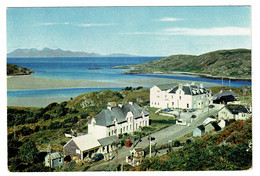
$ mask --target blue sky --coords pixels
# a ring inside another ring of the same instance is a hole
[[[55,49],[60,48],[64,50],[92,52],[103,54],[120,53],[124,53],[147,56],[166,56],[174,54],[200,54],[211,51],[222,49],[245,48],[251,49],[251,8],[248,6],[222,6],[206,7],[89,7],[67,8],[7,8],[7,51],[8,53],[18,48],[33,48],[42,49],[46,47]]]

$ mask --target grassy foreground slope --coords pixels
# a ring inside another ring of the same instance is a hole
[[[214,76],[219,76],[240,78],[244,78],[251,79],[251,50],[245,49],[234,49],[232,50],[220,50],[207,53],[198,56],[192,55],[173,55],[168,57],[147,62],[129,67],[130,68],[135,68],[124,73],[134,74],[137,73],[152,73],[157,72],[170,73],[178,71],[179,72],[190,72],[200,74],[206,74]]]

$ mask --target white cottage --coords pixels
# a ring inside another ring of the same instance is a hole
[[[223,107],[223,108],[219,110],[218,115],[218,120],[244,120],[248,119],[251,115],[251,113],[249,112],[247,108],[246,109],[243,105],[239,105],[229,104]]]
[[[108,106],[108,108],[102,111],[94,117],[88,122],[88,128],[89,134],[93,134],[94,135],[98,138],[108,137],[110,136],[117,135],[125,133],[132,133],[132,132],[140,130],[140,128],[145,126],[149,126],[149,113],[144,109],[135,103],[129,102],[129,104],[123,105],[119,104],[119,106],[117,107],[112,107]]]
[[[204,88],[202,83],[200,86],[194,84],[193,82],[190,86],[190,84],[175,84],[159,85],[153,86],[150,90],[150,105],[151,107],[162,108],[179,108],[184,109],[201,108],[201,109],[207,106],[212,103],[211,100],[212,95],[211,91]]]

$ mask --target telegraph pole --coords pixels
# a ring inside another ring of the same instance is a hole
[[[47,148],[47,152],[49,153],[49,167],[51,173],[51,145],[49,144]]]
[[[149,156],[151,159],[151,137],[149,132]]]

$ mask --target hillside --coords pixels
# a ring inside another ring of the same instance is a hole
[[[217,171],[238,170],[246,170],[252,168],[252,148],[250,144],[252,141],[252,118],[245,121],[239,120],[224,128],[224,130],[217,132],[212,132],[204,134],[201,138],[196,138],[191,141],[193,142],[188,142],[189,138],[182,148],[170,152],[166,155],[160,157],[156,156],[149,158],[145,158],[142,162],[138,167],[131,169],[137,171],[214,171],[219,170]]]
[[[7,54],[7,57],[17,57],[15,58],[24,57],[29,57],[27,58],[34,57],[135,57],[135,56],[122,53],[115,53],[107,55],[103,55],[96,53],[91,53],[79,51],[76,52],[67,50],[66,51],[61,49],[55,49],[45,48],[41,50],[40,50],[33,48],[31,49],[17,49]]]
[[[251,50],[243,49],[235,49],[233,50],[222,50],[206,53],[198,56],[192,55],[174,55],[164,58],[155,60],[137,65],[128,66],[128,68],[134,67],[134,69],[125,72],[126,74],[147,73],[161,72],[162,73],[185,72],[193,73],[198,74],[203,74],[202,76],[232,77],[237,78],[246,78],[251,79]]]
[[[25,67],[21,67],[17,65],[7,63],[7,74],[8,76],[15,75],[30,75],[30,74],[35,72],[33,71],[32,71],[29,69]]]
[[[24,171],[33,172],[48,171],[48,169],[42,164],[48,144],[51,144],[52,150],[55,151],[62,151],[64,146],[69,139],[64,136],[64,133],[68,133],[75,135],[71,130],[72,129],[76,132],[80,132],[87,133],[88,131],[87,121],[93,116],[105,108],[110,101],[114,101],[118,103],[127,103],[130,101],[136,102],[140,105],[147,105],[149,101],[149,90],[147,89],[127,87],[127,88],[119,92],[117,91],[105,90],[83,94],[69,101],[60,103],[52,103],[44,108],[20,107],[7,107],[8,147],[8,162],[9,170],[13,172],[16,171]]]

